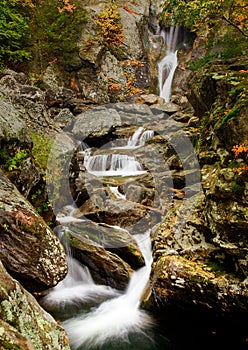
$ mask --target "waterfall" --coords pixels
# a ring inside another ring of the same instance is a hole
[[[88,172],[93,174],[97,176],[130,176],[142,174],[146,172],[138,161],[133,156],[129,156],[124,154],[100,154],[91,156],[86,155],[84,159],[84,165]]]
[[[126,148],[134,148],[142,146],[145,144],[145,141],[154,136],[154,131],[152,130],[146,130],[142,127],[139,127],[128,140]]]
[[[89,269],[81,264],[76,260],[72,256],[68,240],[68,236],[67,227],[62,226],[58,232],[58,236],[65,249],[67,257],[68,271],[67,276],[46,294],[40,301],[40,303],[46,310],[54,312],[62,311],[66,308],[74,306],[77,307],[81,304],[90,301],[94,301],[100,297],[114,297],[120,294],[114,289],[104,285],[99,285],[95,284],[91,276]]]
[[[119,192],[118,187],[119,186],[109,186],[110,191],[118,198],[120,199],[124,199],[125,201],[126,197],[124,194],[123,194]]]
[[[158,67],[160,96],[164,98],[167,103],[170,99],[172,83],[175,71],[177,67],[178,62],[177,55],[177,47],[179,28],[178,26],[170,27],[169,33],[162,29],[160,33],[164,41],[167,46],[167,51],[165,57],[158,63]]]
[[[129,333],[141,333],[145,334],[146,329],[152,324],[152,320],[147,313],[139,309],[141,299],[148,282],[151,268],[152,258],[152,253],[150,239],[150,232],[148,231],[141,235],[134,236],[145,258],[146,265],[138,270],[133,272],[128,286],[124,294],[103,302],[99,307],[83,315],[66,320],[63,325],[69,337],[71,345],[73,349],[84,349],[97,347],[109,342],[116,340],[116,339],[128,342]]]

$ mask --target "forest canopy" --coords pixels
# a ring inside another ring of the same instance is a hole
[[[163,23],[184,25],[190,29],[196,31],[204,25],[208,25],[209,28],[217,26],[220,21],[224,21],[241,33],[241,34],[248,37],[248,9],[246,0],[221,0],[217,1],[213,0],[179,0],[166,0],[161,3],[162,11],[161,19]]]

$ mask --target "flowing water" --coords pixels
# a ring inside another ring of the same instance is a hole
[[[86,156],[84,160],[84,165],[88,172],[93,174],[97,176],[134,176],[146,173],[141,164],[137,161],[135,157],[123,154],[98,154],[91,156]]]
[[[165,56],[158,64],[158,77],[159,81],[160,97],[164,98],[167,103],[170,99],[172,83],[174,75],[176,69],[178,64],[177,53],[177,44],[179,31],[179,27],[175,27],[170,27],[169,31],[162,30],[160,34],[162,37],[167,47],[167,51]]]
[[[125,148],[135,148],[143,146],[147,140],[154,136],[154,131],[152,130],[146,130],[142,127],[139,127],[133,134],[133,135],[129,137],[127,144]]]
[[[95,284],[88,269],[82,265],[71,256],[69,247],[66,242],[66,230],[62,230],[61,239],[67,249],[69,272],[67,277],[48,293],[41,301],[41,305],[50,312],[52,312],[63,320],[63,325],[68,335],[72,349],[96,349],[101,348],[112,349],[116,349],[116,342],[119,344],[117,348],[128,349],[133,349],[134,344],[139,343],[138,349],[151,349],[156,345],[149,334],[149,329],[153,324],[153,320],[146,312],[141,310],[139,306],[144,292],[148,284],[152,260],[152,252],[149,231],[134,236],[141,250],[145,260],[145,266],[133,272],[128,285],[125,291],[121,292],[107,286]]]

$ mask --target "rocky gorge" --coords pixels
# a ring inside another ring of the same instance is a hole
[[[199,320],[204,324],[207,319],[206,330],[217,343],[226,337],[231,347],[246,348],[245,322],[248,308],[247,281],[247,205],[248,178],[247,171],[247,82],[248,60],[244,57],[213,61],[194,72],[189,69],[189,61],[203,56],[204,48],[200,36],[184,50],[179,50],[179,64],[175,75],[170,103],[158,96],[157,63],[165,52],[164,42],[154,29],[157,23],[158,3],[149,1],[116,1],[120,15],[124,45],[106,47],[97,20],[100,13],[108,6],[107,2],[86,1],[88,19],[83,29],[78,51],[65,71],[51,63],[44,72],[42,88],[32,84],[28,74],[7,69],[0,70],[0,95],[1,189],[0,249],[1,267],[1,307],[0,344],[2,349],[69,349],[70,345],[65,330],[42,306],[42,296],[64,279],[68,271],[65,247],[69,243],[71,255],[88,268],[95,283],[113,288],[119,291],[125,289],[133,273],[145,264],[143,255],[133,236],[150,229],[153,259],[149,284],[142,298],[142,308],[152,314],[166,334],[166,328],[179,328],[186,340],[189,329],[188,320],[197,333]],[[96,173],[102,169],[102,158],[107,162],[104,170],[115,170],[113,163],[114,154],[120,160],[134,162],[140,172],[104,177]],[[142,143],[137,144],[145,131],[153,131]],[[67,244],[57,238],[63,234],[67,236]],[[230,329],[236,334],[233,338],[226,335]],[[95,161],[91,168],[85,160]]]

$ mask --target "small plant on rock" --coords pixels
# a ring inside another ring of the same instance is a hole
[[[106,46],[120,46],[122,45],[124,40],[121,22],[121,19],[120,14],[116,5],[111,4],[101,11],[96,21],[101,30],[102,38],[102,44]]]

